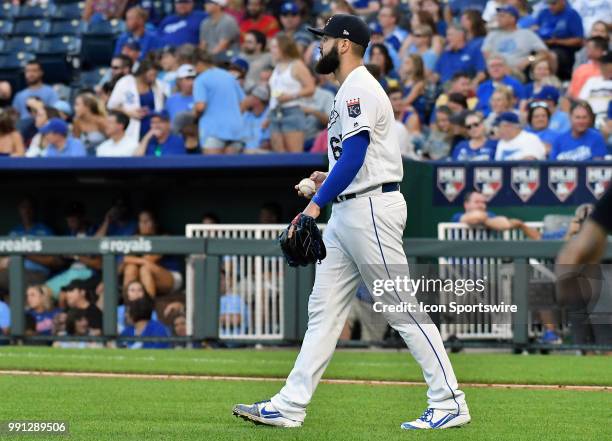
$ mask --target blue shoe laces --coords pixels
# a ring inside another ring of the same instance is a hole
[[[431,422],[433,416],[434,410],[435,409],[429,408],[422,414],[422,416],[418,419],[424,422]]]

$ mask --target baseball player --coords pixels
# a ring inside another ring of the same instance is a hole
[[[340,84],[328,122],[328,139],[329,173],[315,172],[310,177],[315,183],[316,193],[302,214],[316,218],[324,206],[332,202],[332,213],[323,236],[327,256],[316,268],[316,276],[308,307],[309,319],[301,350],[283,388],[269,400],[248,405],[240,403],[233,408],[233,414],[255,423],[284,427],[298,427],[303,424],[307,407],[323,373],[331,358],[349,312],[352,298],[362,278],[370,287],[375,279],[392,279],[398,274],[407,275],[407,261],[403,249],[402,238],[407,214],[405,201],[398,187],[403,175],[402,161],[394,124],[394,116],[390,101],[380,84],[364,67],[362,59],[370,38],[369,28],[359,17],[340,14],[331,17],[323,29],[308,29],[320,37],[321,57],[314,70],[322,74],[334,73]],[[401,424],[402,429],[438,429],[461,426],[470,422],[469,411],[444,348],[440,334],[427,315],[403,312],[395,314],[385,312],[385,318],[399,332],[422,369],[428,388],[428,407],[420,418]],[[398,303],[401,296],[399,292],[388,292],[380,298],[386,304]],[[408,296],[400,301],[415,302],[414,297]]]

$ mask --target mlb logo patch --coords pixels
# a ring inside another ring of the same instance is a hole
[[[578,171],[577,167],[550,167],[548,171],[548,184],[550,189],[561,202],[565,202],[572,194],[576,190],[578,182]]]
[[[358,98],[356,99],[352,99],[347,101],[347,103],[348,115],[353,118],[354,118],[358,117],[361,113],[360,103],[360,99]]]
[[[540,171],[538,167],[513,167],[511,170],[511,187],[523,202],[527,202],[535,193],[538,189],[540,184]]]
[[[586,167],[586,183],[587,187],[595,197],[595,198],[599,199],[605,192],[609,186],[612,179],[612,167]]]
[[[461,167],[439,167],[437,170],[437,187],[439,190],[446,198],[449,202],[453,202],[465,188],[466,179],[465,176],[465,169]]]
[[[478,191],[483,194],[487,201],[489,201],[494,198],[503,186],[503,169],[500,167],[474,167],[474,188]]]

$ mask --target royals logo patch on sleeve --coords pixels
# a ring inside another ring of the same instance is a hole
[[[361,113],[360,102],[359,98],[355,98],[357,99],[352,99],[347,101],[347,103],[348,115],[353,118],[354,118],[358,117]]]

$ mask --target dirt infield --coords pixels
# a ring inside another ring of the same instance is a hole
[[[222,376],[171,374],[147,374],[125,373],[61,371],[0,370],[0,375],[33,376],[47,376],[89,378],[113,378],[167,380],[249,381],[262,382],[284,382],[286,378],[276,377]],[[525,384],[478,383],[461,383],[460,387],[477,388],[516,389],[549,390],[612,392],[612,386],[582,385],[561,385]],[[378,386],[425,386],[424,382],[369,380],[327,379],[322,379],[320,383],[331,384],[371,385]]]

